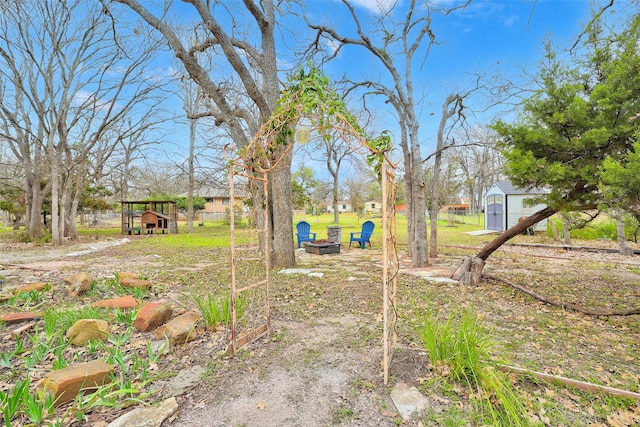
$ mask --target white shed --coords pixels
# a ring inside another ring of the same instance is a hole
[[[349,212],[353,212],[353,210],[352,206],[350,202],[342,201],[338,201],[338,212],[341,213]],[[329,213],[333,213],[333,205],[331,202],[327,207],[327,212]]]
[[[368,201],[364,203],[364,211],[365,213],[376,214],[380,214],[382,206],[381,202],[377,201]]]
[[[485,229],[489,230],[504,231],[518,223],[520,218],[529,216],[537,211],[546,207],[546,204],[536,204],[532,206],[524,201],[536,196],[549,194],[549,191],[545,189],[533,188],[528,190],[516,187],[511,182],[495,182],[487,191],[484,196],[485,204]],[[547,227],[547,220],[545,219],[534,226],[535,231],[545,231]]]

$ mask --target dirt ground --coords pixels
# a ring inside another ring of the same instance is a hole
[[[640,381],[640,323],[639,316],[595,318],[545,305],[502,285],[487,283],[475,288],[421,278],[427,273],[446,278],[464,254],[473,254],[472,248],[444,248],[432,267],[415,270],[404,264],[399,279],[399,306],[404,307],[398,327],[399,345],[392,364],[390,386],[383,385],[381,365],[380,252],[345,248],[340,255],[315,256],[298,251],[298,265],[324,273],[322,277],[274,275],[270,335],[242,349],[234,358],[224,355],[224,339],[207,333],[185,346],[177,347],[159,362],[159,371],[172,374],[197,364],[206,370],[200,381],[178,398],[179,411],[162,424],[168,426],[347,426],[442,425],[438,414],[455,405],[464,406],[464,398],[456,404],[439,389],[423,391],[430,403],[429,415],[403,422],[390,399],[390,387],[399,381],[419,386],[431,375],[426,354],[419,349],[407,320],[423,299],[440,310],[455,306],[473,308],[491,327],[499,344],[499,355],[508,362],[533,369],[629,389]],[[179,259],[154,247],[148,250],[133,239],[81,243],[57,248],[0,242],[0,278],[5,288],[36,281],[62,282],[62,278],[74,272],[86,271],[96,278],[113,275],[117,271],[139,271],[159,285],[149,299],[164,297],[187,309],[188,302],[182,296],[189,285],[203,286],[217,274],[213,271],[225,262],[224,253],[210,248],[195,251]],[[622,309],[640,306],[640,256],[627,257],[616,254],[548,248],[507,246],[490,259],[485,271],[514,280],[550,297],[594,308]],[[565,408],[567,424],[588,422],[603,425],[615,425],[616,407],[608,413],[589,416]],[[102,425],[120,415],[124,410],[108,410],[88,415],[86,425]],[[585,410],[584,398],[566,398],[579,411]],[[131,342],[145,342],[144,334],[132,335]],[[535,384],[533,393],[545,393],[545,388]],[[157,398],[168,397],[167,390],[158,390]]]

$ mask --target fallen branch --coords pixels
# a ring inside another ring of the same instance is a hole
[[[47,269],[43,268],[33,267],[27,265],[19,264],[4,264],[8,267],[20,269],[29,270],[39,271],[43,271],[47,272],[53,270],[51,269]]]
[[[587,315],[596,316],[619,316],[640,315],[640,308],[618,311],[606,311],[592,310],[576,305],[568,303],[564,303],[548,298],[533,291],[516,284],[506,279],[491,275],[483,274],[482,276],[487,279],[493,280],[504,283],[542,302],[553,306],[576,311]]]
[[[503,365],[497,365],[497,368],[505,372],[530,375],[540,379],[548,383],[558,383],[571,386],[581,390],[588,391],[599,392],[608,395],[635,399],[640,401],[640,393],[637,393],[620,389],[589,383],[568,378],[544,373],[540,372],[532,371],[521,368]]]

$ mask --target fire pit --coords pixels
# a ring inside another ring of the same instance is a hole
[[[327,240],[317,240],[309,242],[305,242],[305,252],[320,255],[338,253],[340,253],[340,249],[341,243],[337,243],[333,241]]]

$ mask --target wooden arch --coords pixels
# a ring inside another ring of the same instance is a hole
[[[229,188],[230,200],[234,200],[235,182],[240,176],[256,188],[262,188],[261,200],[254,202],[254,206],[259,203],[264,211],[268,211],[268,194],[267,175],[284,166],[282,161],[294,145],[294,127],[302,122],[311,132],[318,132],[326,138],[330,131],[346,143],[356,152],[366,157],[374,166],[381,180],[382,200],[383,257],[382,264],[383,328],[383,370],[384,384],[388,383],[389,369],[396,341],[395,327],[397,320],[395,307],[396,301],[398,262],[396,243],[396,217],[395,206],[396,190],[395,165],[387,155],[392,147],[388,135],[368,140],[352,114],[347,111],[341,99],[328,84],[328,79],[312,68],[307,75],[303,70],[298,76],[298,83],[285,90],[273,115],[260,129],[251,141],[230,161],[229,174]],[[254,256],[246,256],[247,246],[244,241],[237,240],[234,209],[230,209],[230,253],[231,280],[230,287],[231,329],[228,350],[231,354],[244,345],[270,332],[269,275],[269,231],[267,215],[263,214],[261,224],[250,233],[260,238]],[[261,269],[254,266],[250,271],[261,272],[249,280],[243,272],[239,277],[239,270],[246,272],[248,267],[238,265],[251,259],[261,264]],[[240,300],[244,307],[250,307],[251,311],[245,310],[241,320],[238,311]],[[307,77],[306,84],[299,84]],[[248,294],[252,297],[241,296]]]

